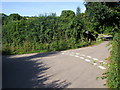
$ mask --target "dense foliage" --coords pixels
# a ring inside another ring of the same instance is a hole
[[[102,3],[98,2],[94,3],[95,2],[91,2],[84,5],[86,5],[86,13],[88,20],[88,21],[92,23],[92,26],[95,30],[96,28],[99,33],[103,32],[101,33],[114,34],[116,32],[118,32],[120,26],[119,22],[120,24],[119,16],[120,18],[120,6],[118,2],[112,2],[114,3],[108,2],[100,2]]]
[[[110,59],[110,63],[111,61],[109,68],[108,67],[107,78],[107,85],[111,88],[119,88],[120,90],[120,32],[118,33],[116,33],[114,38],[112,42],[112,49]]]
[[[113,3],[107,2],[86,2],[85,5],[86,9],[85,13],[81,13],[79,7],[77,7],[76,11],[76,15],[73,11],[69,10],[63,10],[60,16],[56,16],[55,12],[50,15],[41,15],[38,17],[25,17],[21,16],[18,14],[11,14],[8,16],[4,14],[0,14],[2,18],[2,37],[3,35],[2,41],[3,47],[2,45],[2,50],[3,54],[18,54],[32,52],[36,51],[40,52],[51,51],[62,50],[81,47],[89,45],[94,41],[95,41],[98,36],[98,34],[110,34],[114,36],[114,39],[112,45],[112,50],[110,60],[110,66],[108,70],[107,77],[107,82],[108,87],[113,88],[120,88],[120,33],[119,29],[120,25],[120,3],[118,2],[111,2]]]
[[[92,38],[95,36],[89,32],[90,33],[86,33],[87,30],[84,23],[85,23],[83,19],[84,19],[85,15],[84,13],[80,13],[80,10],[77,10],[77,14],[70,10],[63,10],[60,17],[56,16],[56,14],[52,13],[51,15],[45,16],[47,15],[42,15],[38,17],[23,17],[17,14],[11,14],[8,16],[4,14],[2,14],[2,18],[3,20],[2,24],[3,26],[2,30],[3,34],[3,54],[15,54],[37,51],[51,51],[62,50],[71,48],[75,48],[85,46],[91,43],[92,40],[96,40]]]
[[[96,3],[92,3],[92,2],[90,3],[86,3],[86,13],[88,20],[88,21],[92,23],[91,25],[93,29],[97,29],[98,32],[105,33],[113,35],[114,38],[110,45],[112,45],[112,50],[110,54],[111,54],[110,59],[110,64],[108,68],[108,70],[105,74],[107,75],[105,76],[107,80],[107,86],[110,88],[120,88],[120,27],[119,29],[120,25],[120,3],[118,2],[109,3],[111,2],[104,3],[106,2],[102,3],[104,2],[98,3],[100,2]]]

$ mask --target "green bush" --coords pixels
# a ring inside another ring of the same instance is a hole
[[[119,88],[120,90],[120,32],[118,33],[116,33],[112,42],[111,41],[112,47],[112,49],[110,59],[110,66],[108,67],[107,78],[107,86],[110,88]]]

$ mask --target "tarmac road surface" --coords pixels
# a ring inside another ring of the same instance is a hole
[[[3,88],[106,88],[106,86],[104,85],[106,82],[107,81],[98,78],[97,80],[97,77],[100,77],[104,73],[107,68],[106,66],[107,62],[105,59],[106,58],[109,56],[109,52],[107,47],[106,46],[108,42],[109,41],[104,41],[104,42],[98,45],[91,46],[82,48],[74,49],[63,51],[52,52],[44,53],[39,53],[27,54],[19,55],[3,56],[2,59],[2,72],[3,78],[2,82]]]

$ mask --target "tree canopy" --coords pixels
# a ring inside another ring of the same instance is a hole
[[[110,34],[112,35],[119,30],[119,22],[120,24],[119,16],[120,14],[119,3],[115,3],[111,4],[112,3],[94,2],[86,2],[85,5],[86,9],[85,13],[81,13],[79,8],[78,6],[76,10],[76,14],[71,10],[64,10],[62,11],[60,16],[56,16],[55,12],[50,14],[51,15],[42,15],[31,17],[25,17],[18,15],[20,14],[15,13],[8,15],[7,15],[3,13],[0,15],[2,15],[3,37],[3,54],[7,52],[11,53],[12,54],[16,54],[20,52],[23,53],[33,51],[42,51],[44,50],[49,51],[62,50],[71,48],[75,48],[85,46],[90,44],[94,41],[96,41],[96,39],[100,33],[105,33]]]

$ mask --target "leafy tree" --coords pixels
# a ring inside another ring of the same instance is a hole
[[[115,4],[114,2],[112,7],[112,3],[105,2],[107,3],[101,2],[88,2],[85,4],[86,8],[86,12],[85,12],[87,16],[88,21],[92,23],[93,23],[94,27],[96,27],[97,32],[100,33],[104,33],[104,31],[109,33],[109,31],[106,31],[108,30],[104,28],[111,27],[115,29],[111,30],[112,32],[117,31],[118,31],[119,23],[118,25],[119,21],[119,14],[120,16],[119,12],[120,14],[118,7],[119,7],[119,3],[116,2]]]
[[[63,10],[60,16],[63,21],[64,19],[64,22],[68,21],[67,22],[72,20],[75,16],[75,13],[73,11],[69,10]]]
[[[9,17],[10,21],[13,21],[22,19],[22,17],[18,14],[10,14]]]
[[[43,15],[28,17],[23,17],[18,14],[11,14],[8,16],[4,14],[0,14],[2,15],[2,19],[3,45],[3,50],[4,52],[7,51],[11,54],[15,54],[24,53],[31,51],[48,51],[61,50],[71,48],[75,48],[84,46],[88,45],[93,41],[95,41],[99,33],[109,33],[107,32],[115,33],[115,31],[118,31],[119,27],[119,9],[115,2],[113,7],[111,4],[105,3],[100,3],[88,2],[85,4],[86,8],[86,12],[84,13],[80,13],[80,9],[78,6],[76,10],[76,16],[75,13],[73,11],[69,10],[64,10],[62,11],[60,16],[56,16],[56,14],[55,13],[51,13],[50,15],[47,14]],[[109,20],[112,22],[107,22],[105,21]],[[110,31],[111,28],[113,32]],[[115,20],[115,21],[113,20],[114,18]]]
[[[77,15],[81,13],[81,11],[80,7],[77,7],[76,11],[76,15]]]

